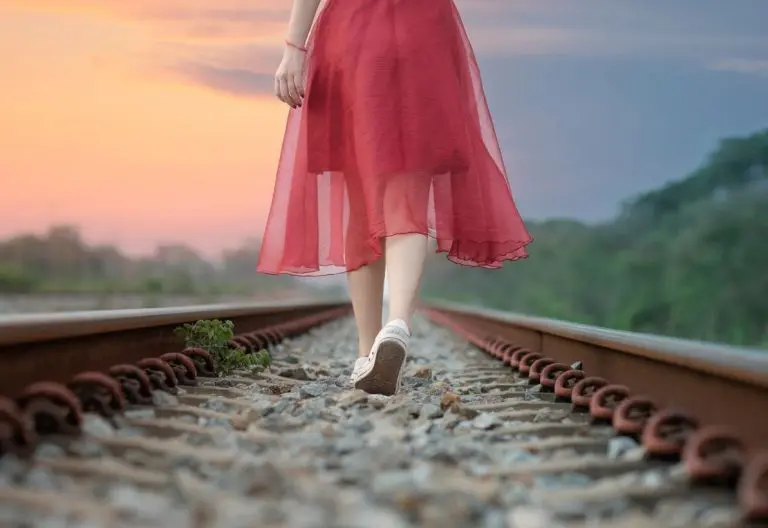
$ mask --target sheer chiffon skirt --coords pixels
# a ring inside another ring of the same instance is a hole
[[[289,112],[271,207],[258,264],[259,272],[301,275],[324,275],[354,270],[382,257],[385,236],[419,232],[436,240],[436,251],[447,253],[448,259],[463,265],[499,268],[503,261],[526,258],[526,245],[532,241],[515,206],[472,49],[453,0],[329,0],[317,19],[308,47],[306,96],[303,107]]]

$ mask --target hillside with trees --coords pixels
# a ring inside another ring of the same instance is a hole
[[[261,295],[299,288],[297,281],[287,277],[267,277],[256,274],[255,268],[258,257],[258,241],[251,241],[240,248],[224,252],[219,262],[211,262],[189,247],[182,245],[160,245],[151,256],[134,258],[124,255],[117,247],[108,245],[98,246],[89,245],[82,238],[78,229],[71,226],[55,226],[43,235],[21,235],[0,242],[0,294],[28,294],[69,293],[98,294],[135,294],[151,296],[178,295],[197,297],[202,301],[216,299],[219,295],[233,294],[242,296]]]
[[[509,264],[502,270],[468,269],[449,264],[441,255],[431,259],[424,287],[425,296],[472,303],[506,310],[620,329],[744,345],[768,347],[768,129],[749,136],[722,140],[706,161],[686,177],[628,201],[614,220],[595,226],[571,220],[551,220],[529,224],[536,241],[530,247],[530,260]]]

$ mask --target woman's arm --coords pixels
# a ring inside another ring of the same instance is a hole
[[[303,49],[321,0],[294,0],[292,6],[283,58],[275,76],[275,93],[278,98],[293,108],[300,107],[304,96],[304,75],[305,53]]]
[[[290,43],[301,46],[304,46],[320,3],[320,0],[293,0],[289,23],[288,26],[287,39]]]

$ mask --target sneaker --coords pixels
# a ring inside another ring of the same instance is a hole
[[[369,362],[369,356],[363,356],[357,358],[354,365],[352,373],[350,379],[351,383],[356,383],[360,376],[365,372]]]
[[[401,320],[394,320],[384,326],[377,336],[366,364],[361,366],[361,371],[355,384],[355,388],[363,390],[371,394],[393,395],[399,390],[406,358],[410,334],[407,324]]]

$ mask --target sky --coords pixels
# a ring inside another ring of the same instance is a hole
[[[210,255],[261,234],[268,209],[287,110],[271,93],[272,76],[280,59],[290,0],[1,0],[0,11],[0,238],[21,232],[39,232],[56,223],[78,224],[89,242],[118,244],[130,253],[148,253],[157,243],[184,242]],[[526,218],[572,217],[591,222],[610,218],[624,199],[685,175],[701,163],[722,136],[746,134],[768,126],[768,5],[765,0],[502,0],[456,0],[477,55],[518,207]]]

